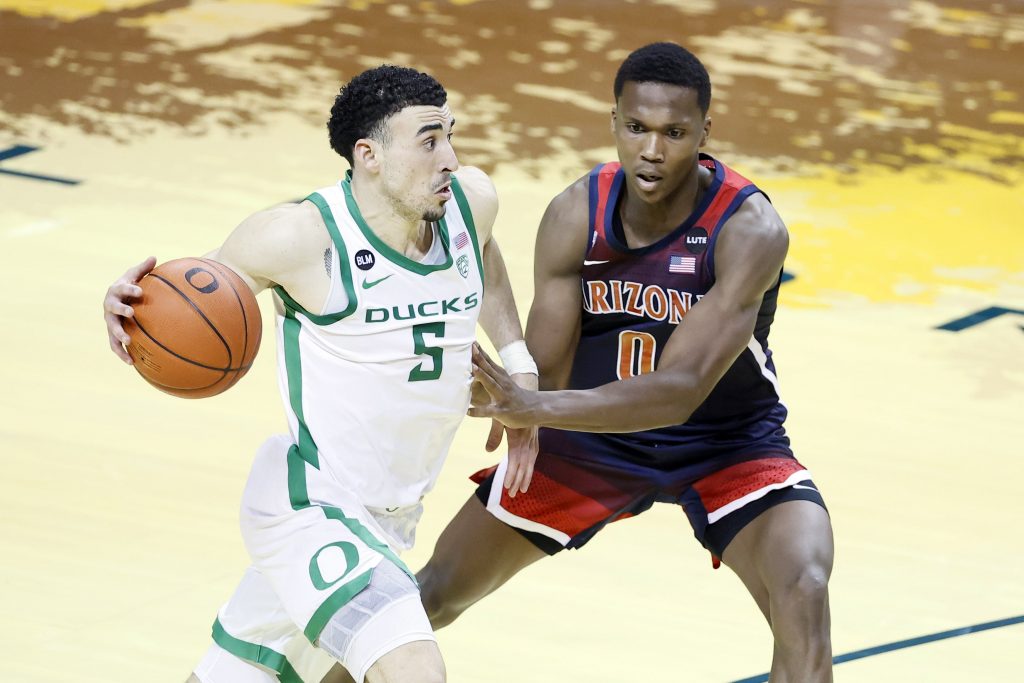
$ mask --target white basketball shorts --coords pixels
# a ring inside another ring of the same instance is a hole
[[[220,610],[212,632],[216,645],[195,671],[203,683],[264,683],[268,680],[317,683],[336,660],[316,645],[329,621],[333,627],[331,633],[349,633],[341,648],[331,648],[356,681],[361,682],[366,671],[381,655],[407,642],[435,639],[417,592],[414,576],[396,554],[394,547],[403,547],[422,510],[417,505],[402,514],[374,515],[352,493],[332,483],[328,500],[308,501],[305,481],[313,466],[302,460],[289,436],[275,436],[263,444],[256,456],[242,499],[241,524],[243,539],[253,563],[229,601]],[[375,589],[364,593],[382,561],[401,570],[384,572]],[[235,657],[252,664],[252,678],[240,678]],[[220,656],[219,647],[234,657]],[[362,593],[367,599],[353,600]]]

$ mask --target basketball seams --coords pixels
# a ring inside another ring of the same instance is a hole
[[[244,364],[249,354],[249,322],[246,307],[236,286],[235,280],[238,276],[233,272],[224,272],[230,269],[218,262],[212,260],[200,258],[199,261],[208,265],[221,274],[230,286],[238,304],[242,316],[243,328],[243,345],[241,362]],[[248,368],[248,366],[243,369],[242,367],[235,371],[235,376],[230,383],[229,388],[235,384],[243,375]]]
[[[213,323],[196,303],[192,301],[189,297],[174,284],[162,276],[152,272],[146,277],[153,277],[162,282],[169,287],[188,303],[191,308],[201,317],[215,334],[224,346],[228,356],[228,369],[233,365],[233,353],[230,345]]]
[[[127,348],[137,362],[135,368],[147,383],[160,390],[184,398],[203,398],[220,394],[235,385],[252,366],[260,346],[262,327],[258,304],[250,288],[234,271],[224,264],[204,258],[186,257],[161,264],[140,281],[144,294],[136,309],[136,316],[125,321],[125,330],[139,339]],[[185,283],[202,293],[202,297],[192,294]],[[200,281],[194,281],[195,276],[201,273]]]
[[[147,337],[164,351],[178,359],[194,366],[213,371],[225,373],[233,372],[250,369],[253,364],[237,367],[220,367],[208,365],[183,356],[167,347],[148,332],[142,324],[135,320],[134,323],[137,328],[144,333]]]

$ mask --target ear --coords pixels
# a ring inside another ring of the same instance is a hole
[[[368,138],[362,138],[357,140],[353,148],[353,159],[354,165],[360,165],[367,169],[370,173],[377,173],[380,169],[379,149],[376,142]]]
[[[707,143],[709,138],[712,120],[711,122],[711,117],[707,116],[705,118],[703,132],[700,143],[699,147],[704,147]]]
[[[612,108],[610,114],[611,112],[610,125],[610,130],[613,135],[615,134],[615,129],[617,118],[617,113],[616,108]]]

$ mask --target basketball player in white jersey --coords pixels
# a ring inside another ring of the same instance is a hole
[[[484,172],[470,168],[460,170],[450,139],[454,122],[443,87],[429,76],[404,67],[382,66],[355,77],[337,96],[328,126],[332,146],[353,168],[343,181],[312,193],[305,201],[261,211],[242,222],[210,257],[235,269],[256,293],[272,287],[276,312],[279,380],[291,434],[269,438],[257,453],[243,497],[241,527],[252,565],[214,623],[212,645],[189,680],[204,683],[320,682],[337,661],[358,682],[434,683],[445,680],[444,665],[412,575],[397,553],[412,546],[423,495],[433,487],[456,430],[469,405],[472,348],[477,320],[525,387],[536,388],[536,368],[527,352],[503,261],[491,231],[497,208],[496,192]],[[129,303],[142,292],[136,283],[155,263],[150,259],[130,270],[107,291],[105,310],[111,349],[129,364],[121,319],[133,314]],[[512,493],[528,485],[536,452],[535,430],[508,431],[509,447],[516,464],[506,481]]]

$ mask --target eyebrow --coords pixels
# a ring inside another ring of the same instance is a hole
[[[416,132],[416,138],[426,132],[434,130],[443,130],[443,125],[440,123],[436,123],[432,124],[429,124],[422,127]],[[450,126],[454,127],[455,123],[455,119],[453,117],[450,121]]]

